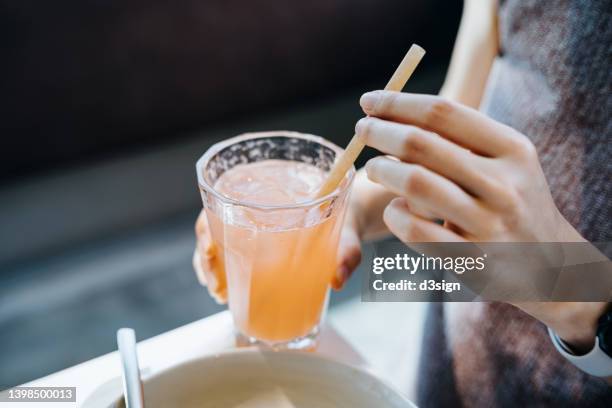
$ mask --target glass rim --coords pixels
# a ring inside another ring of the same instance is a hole
[[[310,134],[292,131],[263,131],[261,132],[249,132],[238,135],[213,144],[196,162],[196,169],[199,188],[210,193],[222,202],[228,204],[266,211],[275,210],[287,210],[308,208],[317,206],[334,199],[338,197],[348,189],[355,174],[356,170],[354,164],[344,177],[338,187],[330,193],[322,197],[292,204],[275,205],[261,204],[233,199],[225,196],[215,190],[205,179],[202,172],[205,164],[216,154],[225,148],[231,145],[245,140],[272,137],[279,137],[295,138],[312,141],[331,149],[336,153],[336,159],[344,150],[335,144],[327,140],[322,137]]]

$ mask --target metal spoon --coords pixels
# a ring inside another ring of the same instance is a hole
[[[141,382],[139,365],[136,350],[136,342],[134,329],[129,328],[122,328],[117,331],[117,341],[122,363],[123,385],[126,408],[144,408],[144,398],[142,380]]]

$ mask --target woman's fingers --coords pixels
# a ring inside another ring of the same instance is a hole
[[[210,295],[214,298],[217,303],[222,304],[227,303],[227,289],[225,277],[221,275],[215,267],[216,259],[210,256],[213,246],[208,245],[200,240],[198,239],[192,260],[194,269],[199,282],[204,286],[206,286]]]
[[[364,111],[368,115],[416,126],[432,131],[466,148],[485,156],[494,157],[510,154],[524,146],[526,141],[524,136],[507,126],[493,120],[481,113],[468,107],[437,96],[386,91],[375,91],[364,94],[361,98],[360,103]]]
[[[470,234],[480,232],[484,211],[476,200],[451,181],[419,165],[405,163],[386,157],[379,157],[369,161],[366,165],[366,172],[371,180],[381,184],[391,191],[405,198],[409,206],[419,208],[421,213],[429,213],[440,219],[448,220]]]
[[[195,227],[196,239],[196,246],[193,258],[193,266],[199,281],[202,285],[207,286],[209,293],[217,302],[222,304],[227,302],[227,285],[224,273],[219,266],[216,251],[216,247],[211,238],[205,212],[203,210],[197,219]]]
[[[447,229],[433,221],[421,218],[411,212],[405,198],[396,198],[389,203],[384,212],[383,217],[386,224],[390,231],[399,239],[405,243],[448,242],[467,242],[464,238],[452,231]]]
[[[370,117],[360,119],[356,127],[356,134],[363,138],[366,144],[384,153],[392,155],[404,161],[419,164],[451,180],[459,185],[472,194],[485,198],[498,194],[497,189],[482,170],[485,159],[472,153],[468,150],[433,133],[414,126],[397,123]]]
[[[331,285],[336,290],[340,290],[344,285],[361,261],[361,241],[355,228],[349,224],[345,224],[341,234],[338,252],[338,267],[335,276],[333,277]]]

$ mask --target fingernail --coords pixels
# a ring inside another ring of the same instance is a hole
[[[368,118],[364,117],[357,122],[355,128],[355,133],[359,135],[363,130],[366,124],[365,123],[367,119]]]
[[[360,104],[363,109],[366,113],[369,113],[374,111],[380,97],[379,92],[375,91],[373,92],[368,92],[362,95],[360,99]]]

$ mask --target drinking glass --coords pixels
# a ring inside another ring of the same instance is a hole
[[[196,167],[199,187],[212,238],[215,268],[218,276],[226,279],[229,307],[236,329],[238,345],[260,344],[275,349],[309,349],[315,347],[321,321],[327,306],[329,286],[337,267],[337,250],[348,196],[355,169],[351,169],[335,191],[324,197],[303,202],[278,205],[265,205],[243,202],[226,197],[215,190],[214,185],[220,176],[237,165],[269,160],[283,160],[307,163],[328,172],[342,149],[321,137],[293,132],[282,131],[244,134],[213,145],[197,162]]]

